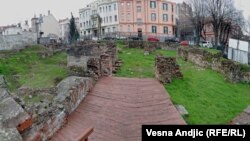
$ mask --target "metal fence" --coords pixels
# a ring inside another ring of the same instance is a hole
[[[228,58],[234,61],[245,64],[249,64],[250,62],[250,53],[245,51],[240,50],[232,48],[229,47],[228,52]]]

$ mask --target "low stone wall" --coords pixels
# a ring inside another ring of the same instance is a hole
[[[1,141],[21,141],[22,139],[21,135],[19,134],[18,129],[19,127],[19,131],[21,130],[20,127],[21,127],[29,122],[26,121],[30,121],[31,118],[29,114],[15,101],[9,93],[6,87],[6,83],[3,76],[0,76],[0,137]]]
[[[0,50],[6,50],[21,49],[25,47],[26,46],[32,45],[37,43],[37,38],[36,33],[28,32],[23,32],[22,34],[18,35],[0,35]]]
[[[250,67],[242,64],[237,63],[231,60],[229,60],[223,59],[221,54],[220,53],[216,54],[213,54],[207,51],[197,48],[192,48],[186,49],[188,48],[179,48],[178,51],[178,56],[183,58],[186,61],[190,61],[195,64],[201,67],[206,68],[210,68],[221,73],[225,75],[225,76],[229,81],[233,83],[242,82],[250,83]]]
[[[34,103],[30,106],[25,107],[25,110],[29,110],[29,113],[32,117],[32,125],[20,132],[24,141],[35,141],[39,140],[44,141],[48,140],[57,131],[64,125],[68,116],[78,107],[81,102],[85,97],[93,86],[95,84],[91,78],[87,78],[81,77],[73,76],[65,79],[58,84],[57,87],[50,89],[38,90],[22,89],[20,93],[30,94],[34,96],[35,94],[44,95],[49,98],[49,95],[53,95],[50,101],[45,99],[39,102]]]
[[[183,78],[183,76],[180,70],[180,68],[176,61],[176,58],[171,57],[157,56],[155,60],[155,75],[156,79],[160,81],[160,82],[165,84],[167,83],[171,83],[174,78]]]

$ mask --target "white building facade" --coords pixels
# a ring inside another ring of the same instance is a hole
[[[32,17],[32,28],[31,28],[34,33],[35,31],[38,35],[39,38],[40,36],[44,37],[59,38],[60,36],[60,27],[59,23],[55,17],[49,12],[51,11],[48,11],[48,15],[44,16],[40,15],[40,17],[38,18],[34,17],[33,19]]]
[[[67,17],[66,19],[60,20],[59,19],[60,29],[60,37],[59,38],[63,41],[67,43],[68,43],[69,35],[69,29],[70,21]]]
[[[2,35],[13,35],[22,34],[23,31],[21,27],[17,26],[10,26],[8,27],[7,27],[3,30]]]
[[[110,34],[119,31],[119,27],[118,6],[118,0],[98,0],[88,5],[84,8],[79,10],[79,12],[80,18],[79,16],[80,22],[80,34],[81,36],[85,36],[92,35],[97,36],[97,34],[103,35],[108,34]]]

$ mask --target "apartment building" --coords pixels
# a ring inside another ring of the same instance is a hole
[[[119,22],[118,17],[118,1],[116,0],[98,0],[92,3],[91,3],[84,8],[79,10],[80,22],[80,35],[84,36],[85,35],[92,35],[96,36],[99,34],[101,35],[109,33],[118,31],[118,26]]]
[[[176,32],[176,3],[165,0],[96,0],[95,2],[91,3],[84,8],[79,10],[80,18],[80,27],[82,36],[87,35],[97,35],[97,33],[105,34],[114,32],[129,33],[135,33],[142,32],[143,34],[152,35],[174,36]]]

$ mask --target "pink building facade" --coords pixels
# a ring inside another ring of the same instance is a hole
[[[143,34],[150,35],[155,36],[153,35],[169,36],[173,36],[175,35],[176,19],[177,18],[176,13],[176,3],[170,2],[166,0],[118,0],[119,12],[118,10],[119,16],[119,31],[124,33],[128,32],[128,33],[132,32],[136,33],[141,31]]]

